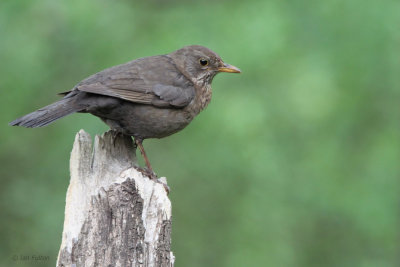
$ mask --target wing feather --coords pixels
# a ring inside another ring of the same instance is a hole
[[[189,104],[193,99],[195,95],[193,84],[182,75],[170,61],[170,59],[164,56],[157,56],[155,57],[145,58],[133,61],[107,69],[93,75],[79,83],[74,89],[90,93],[103,95],[118,98],[135,103],[153,105],[159,107],[172,107],[181,108]]]

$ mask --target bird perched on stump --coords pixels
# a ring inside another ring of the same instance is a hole
[[[134,60],[127,63],[109,68],[95,74],[78,83],[72,90],[61,93],[64,97],[56,102],[26,115],[11,122],[10,125],[27,127],[32,128],[45,126],[63,117],[75,112],[88,113],[95,115],[105,122],[112,130],[125,135],[133,136],[136,144],[139,148],[145,160],[149,177],[155,176],[142,144],[143,140],[149,138],[162,138],[178,132],[187,126],[210,102],[212,93],[211,83],[216,74],[222,72],[241,73],[237,67],[224,63],[216,53],[205,47],[197,45],[184,47],[169,54],[147,57]]]

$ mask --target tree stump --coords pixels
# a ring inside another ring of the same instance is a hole
[[[57,267],[66,266],[124,266],[173,266],[174,258],[171,248],[171,204],[163,185],[144,176],[133,167],[137,165],[132,138],[120,135],[114,136],[111,131],[95,138],[93,149],[90,135],[82,130],[77,133],[71,154],[70,165],[71,178],[67,193],[64,226],[61,245],[57,262]]]

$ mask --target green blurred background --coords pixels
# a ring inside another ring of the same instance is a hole
[[[176,266],[400,266],[400,104],[400,2],[387,0],[269,1],[140,1],[82,0],[57,1],[1,0],[0,5],[0,120],[1,124],[0,167],[0,266],[54,266],[61,241],[65,195],[69,180],[69,155],[76,132],[82,128],[94,135],[106,131],[107,127],[98,119],[86,114],[75,114],[45,128],[27,129],[6,125],[12,120],[58,99],[56,93],[70,89],[82,79],[105,68],[140,57],[167,53],[188,44],[201,44],[219,53],[225,61],[242,68],[242,75],[219,74],[213,81],[213,102],[184,131],[162,140],[146,140],[145,145],[156,172],[168,178],[173,206],[173,250],[176,256]],[[51,257],[46,261],[13,261],[13,255],[41,255]]]

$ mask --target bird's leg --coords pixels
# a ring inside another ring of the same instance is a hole
[[[145,161],[148,171],[150,174],[150,176],[154,176],[157,177],[153,171],[148,158],[145,151],[143,146],[142,144],[143,140],[139,138],[135,138],[135,143],[139,148],[142,155]],[[154,178],[155,177],[150,177],[150,178]]]
[[[168,194],[169,194],[170,190],[170,189],[167,184],[163,180],[159,179],[157,179],[157,176],[152,169],[152,168],[149,161],[142,144],[143,140],[139,138],[135,138],[135,143],[138,148],[139,146],[139,148],[144,159],[147,167],[147,171],[142,169],[143,168],[137,168],[138,170],[151,179],[158,183],[161,183]]]

